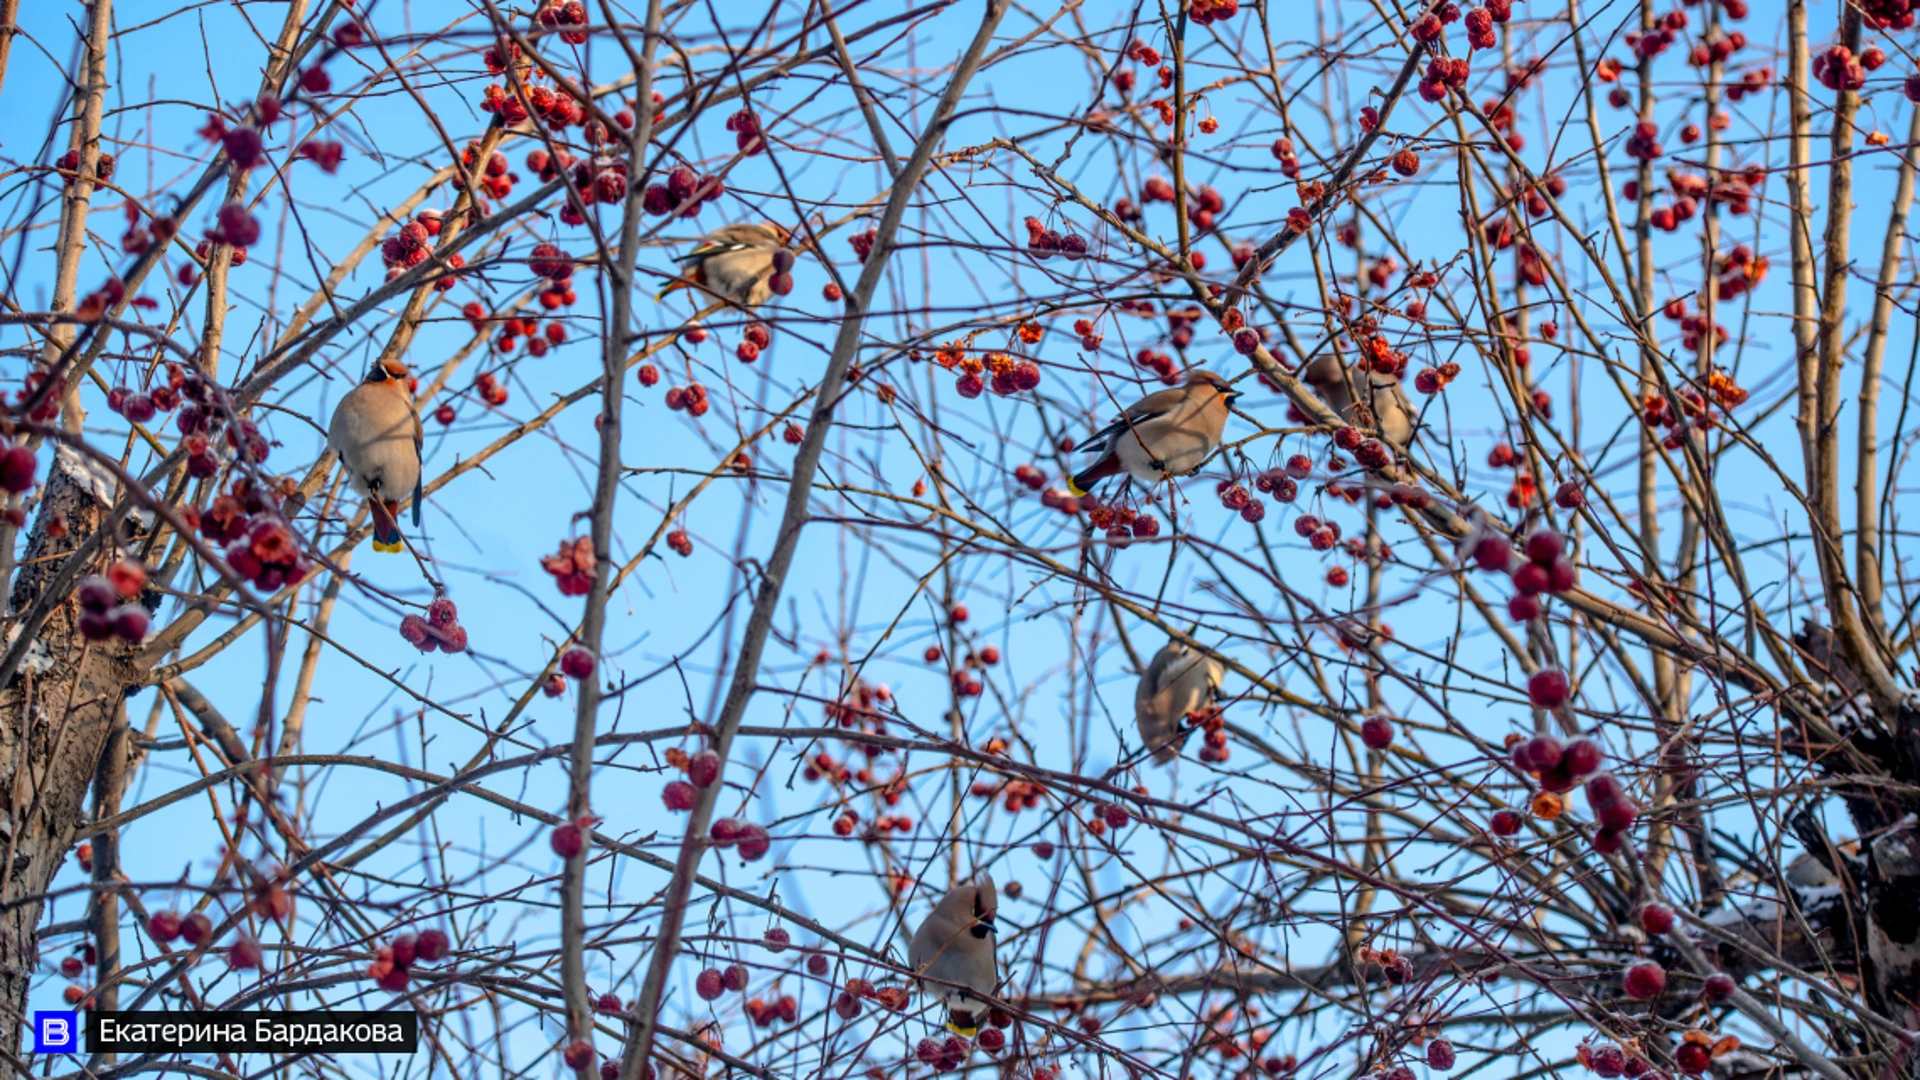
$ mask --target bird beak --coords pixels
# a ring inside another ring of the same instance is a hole
[[[981,925],[985,927],[990,934],[997,934],[997,928],[993,915],[981,915],[976,917],[976,921]]]
[[[1244,395],[1244,392],[1236,390],[1228,390],[1224,396],[1226,401],[1230,404]]]

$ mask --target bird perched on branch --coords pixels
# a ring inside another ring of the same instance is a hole
[[[706,235],[694,248],[674,260],[681,264],[682,273],[655,296],[657,301],[680,289],[696,287],[712,296],[753,308],[765,303],[775,294],[786,295],[791,289],[794,252],[788,249],[789,231],[771,223],[742,223],[723,226]]]
[[[975,1035],[997,984],[997,968],[994,954],[997,904],[994,884],[990,875],[982,874],[972,883],[958,886],[945,894],[915,932],[908,949],[909,966],[917,973],[922,990],[939,998],[948,1011],[947,1029],[967,1038]]]
[[[1220,661],[1177,640],[1170,640],[1151,660],[1141,675],[1136,690],[1136,724],[1144,744],[1153,750],[1153,762],[1158,765],[1167,764],[1176,758],[1190,731],[1182,731],[1182,722],[1188,715],[1213,703],[1225,674],[1225,667]]]
[[[1151,393],[1127,409],[1122,416],[1075,447],[1075,451],[1099,454],[1094,463],[1071,477],[1068,485],[1074,495],[1084,495],[1096,482],[1122,472],[1148,484],[1196,470],[1220,445],[1232,401],[1241,396],[1223,377],[1200,369],[1187,374],[1184,385]]]
[[[1335,356],[1328,354],[1315,359],[1302,372],[1302,379],[1315,389],[1331,409],[1349,423],[1366,426],[1369,415],[1374,428],[1396,446],[1406,447],[1414,434],[1414,423],[1417,413],[1397,378],[1382,372],[1353,373],[1353,382],[1349,381],[1350,374]],[[1368,416],[1360,416],[1355,407],[1354,389],[1361,388]]]
[[[423,429],[415,408],[406,364],[398,359],[377,360],[362,381],[342,398],[333,414],[328,430],[330,443],[345,465],[352,488],[367,498],[372,521],[375,551],[399,552],[403,545],[396,517],[400,501],[412,495],[412,522],[417,529],[421,521],[422,487],[421,449]]]

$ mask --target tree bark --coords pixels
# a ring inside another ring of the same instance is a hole
[[[41,900],[82,823],[84,800],[127,688],[136,681],[132,646],[84,641],[76,629],[77,606],[69,594],[77,575],[68,570],[69,556],[102,528],[120,529],[124,519],[112,513],[110,494],[77,456],[56,456],[43,493],[39,516],[11,595],[15,632],[35,633],[35,642],[9,683],[0,690],[0,873],[0,1002],[4,1002],[7,1049],[18,1048],[23,1033],[27,990],[36,970]],[[37,631],[20,621],[51,590],[56,592]]]

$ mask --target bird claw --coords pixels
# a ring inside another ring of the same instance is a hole
[[[1159,472],[1164,473],[1168,470],[1165,462],[1158,459],[1149,461],[1150,467]]]

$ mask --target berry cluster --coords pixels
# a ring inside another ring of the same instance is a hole
[[[723,182],[717,175],[699,176],[687,165],[679,165],[669,171],[665,183],[650,184],[643,193],[643,206],[646,212],[655,216],[673,215],[684,218],[695,216],[704,206],[717,200],[727,192]]]
[[[466,651],[469,636],[457,619],[457,610],[453,602],[445,596],[438,596],[429,604],[427,617],[411,614],[404,616],[399,627],[402,638],[423,653],[431,653],[437,649],[448,654],[456,654]]]
[[[705,415],[709,408],[710,402],[706,388],[700,382],[691,382],[685,387],[672,387],[665,393],[665,404],[671,411],[685,411],[688,415],[696,418]]]
[[[1275,140],[1270,149],[1270,153],[1280,164],[1282,174],[1289,179],[1298,180],[1300,169],[1294,144],[1290,138],[1280,137]]]
[[[438,929],[428,929],[419,934],[405,933],[398,935],[378,950],[366,973],[382,989],[397,992],[404,991],[408,986],[411,967],[417,962],[435,963],[448,955],[450,943],[446,934]]]
[[[1431,59],[1417,88],[1422,100],[1432,103],[1443,100],[1450,89],[1464,92],[1471,75],[1471,63],[1464,57],[1452,57],[1436,56]]]
[[[235,477],[227,493],[214,498],[203,512],[187,507],[182,516],[209,541],[224,546],[226,563],[239,575],[266,593],[299,583],[312,573],[314,565],[307,559],[296,536],[280,515],[280,495],[245,477]]]
[[[1044,261],[1056,252],[1069,259],[1085,258],[1090,248],[1087,239],[1078,233],[1070,232],[1063,233],[1046,227],[1038,217],[1028,216],[1023,222],[1028,232],[1028,249],[1036,259]]]
[[[1203,27],[1213,23],[1230,19],[1239,13],[1239,0],[1190,0],[1188,8],[1188,17],[1194,25]]]
[[[758,359],[762,351],[770,347],[771,330],[765,323],[753,322],[745,328],[742,341],[735,349],[736,358],[745,363],[752,363]],[[791,290],[791,276],[783,273],[775,273],[775,279],[785,277],[787,290]],[[790,267],[792,258],[791,252],[783,251],[775,254],[786,254]]]
[[[135,560],[117,560],[105,576],[92,576],[83,581],[76,590],[80,611],[76,627],[87,641],[101,641],[116,638],[128,644],[138,644],[143,641],[150,625],[149,611],[138,601],[147,580],[145,567]]]
[[[624,159],[600,155],[591,160],[572,164],[573,191],[569,193],[569,203],[561,209],[559,216],[563,223],[572,226],[585,225],[585,208],[596,203],[617,204],[625,199],[630,185],[630,171],[628,162]]]
[[[1451,361],[1439,367],[1426,367],[1416,374],[1414,382],[1415,389],[1421,393],[1429,395],[1442,392],[1450,382],[1460,374],[1461,370],[1459,363]]]
[[[147,924],[148,933],[158,944],[167,945],[183,936],[189,945],[198,946],[211,940],[212,930],[210,921],[203,913],[192,913],[184,919],[172,910],[161,910],[150,915]]]
[[[78,173],[81,163],[81,156],[78,149],[69,149],[56,160],[55,168],[65,174],[63,178],[65,186],[71,187],[79,178]],[[95,181],[104,182],[110,180],[115,170],[116,160],[113,154],[99,153],[96,158],[94,173]]]
[[[728,117],[725,126],[726,130],[735,134],[736,147],[743,155],[752,156],[765,152],[762,127],[756,113],[749,108],[744,108]]]
[[[583,0],[554,0],[535,12],[534,20],[537,25],[548,30],[558,30],[561,40],[567,44],[578,45],[586,43],[588,35],[584,29],[588,22],[588,15]]]

